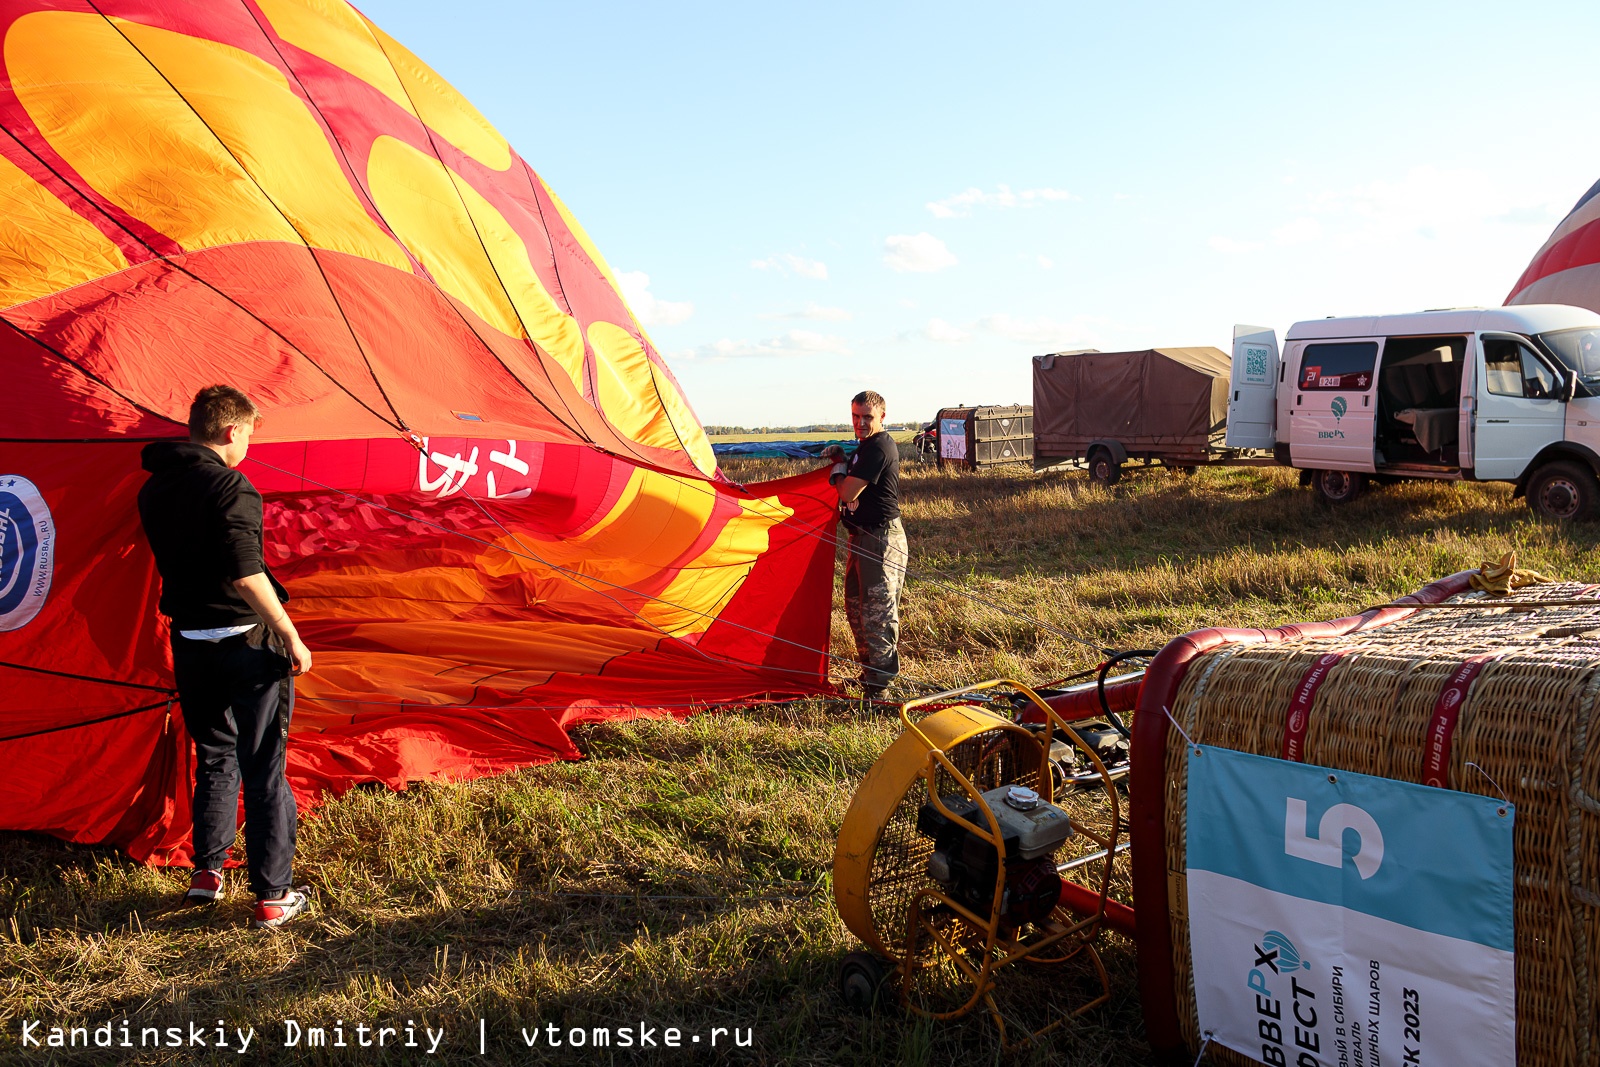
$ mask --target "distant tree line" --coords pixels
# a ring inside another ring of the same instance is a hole
[[[753,427],[708,424],[704,427],[707,433],[713,435],[797,433],[836,432],[849,432],[851,428],[847,423],[777,426],[751,426]]]
[[[780,426],[754,426],[750,427],[715,424],[706,424],[704,428],[707,434],[714,436],[797,433],[821,433],[828,432],[849,435],[853,432],[849,423],[829,423]],[[886,429],[920,429],[920,424],[906,423],[886,423]]]

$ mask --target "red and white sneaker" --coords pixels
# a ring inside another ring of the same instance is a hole
[[[223,873],[219,870],[209,869],[198,869],[193,872],[189,888],[184,896],[185,905],[200,905],[212,903],[225,896],[225,881]]]
[[[275,928],[288,922],[306,910],[310,906],[309,886],[301,886],[289,891],[279,898],[268,900],[259,900],[255,903],[251,927],[255,929]]]

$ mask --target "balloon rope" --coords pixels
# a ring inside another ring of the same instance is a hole
[[[76,729],[107,722],[160,708],[171,709],[172,699],[165,700],[75,723],[47,727],[28,732],[0,737],[0,743],[15,741]]]
[[[173,688],[72,673],[4,661],[0,661],[0,666],[28,672],[100,684],[172,694],[177,692]]]

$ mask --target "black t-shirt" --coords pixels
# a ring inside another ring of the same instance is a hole
[[[142,450],[142,465],[151,475],[138,494],[138,509],[162,580],[159,610],[172,619],[174,630],[219,628],[262,621],[232,583],[264,571],[281,601],[288,595],[264,565],[262,551],[263,503],[259,493],[242,472],[228,467],[214,449],[187,441],[161,441],[149,444]]]
[[[849,525],[860,528],[882,527],[900,516],[898,505],[898,448],[889,432],[881,431],[861,441],[847,461],[845,474],[868,482],[857,501],[840,506],[841,519]]]

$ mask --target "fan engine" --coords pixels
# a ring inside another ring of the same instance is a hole
[[[1059,902],[1062,880],[1056,869],[1054,852],[1073,832],[1067,812],[1041,799],[1036,791],[1023,785],[1002,786],[981,794],[982,805],[994,814],[999,824],[1006,863],[999,913],[1002,925],[1011,928],[1047,920]],[[971,832],[957,819],[976,824],[983,821],[979,803],[965,798],[951,797],[921,805],[916,829],[935,843],[926,873],[953,898],[976,910],[987,910],[1000,874],[1001,855],[988,840]]]

